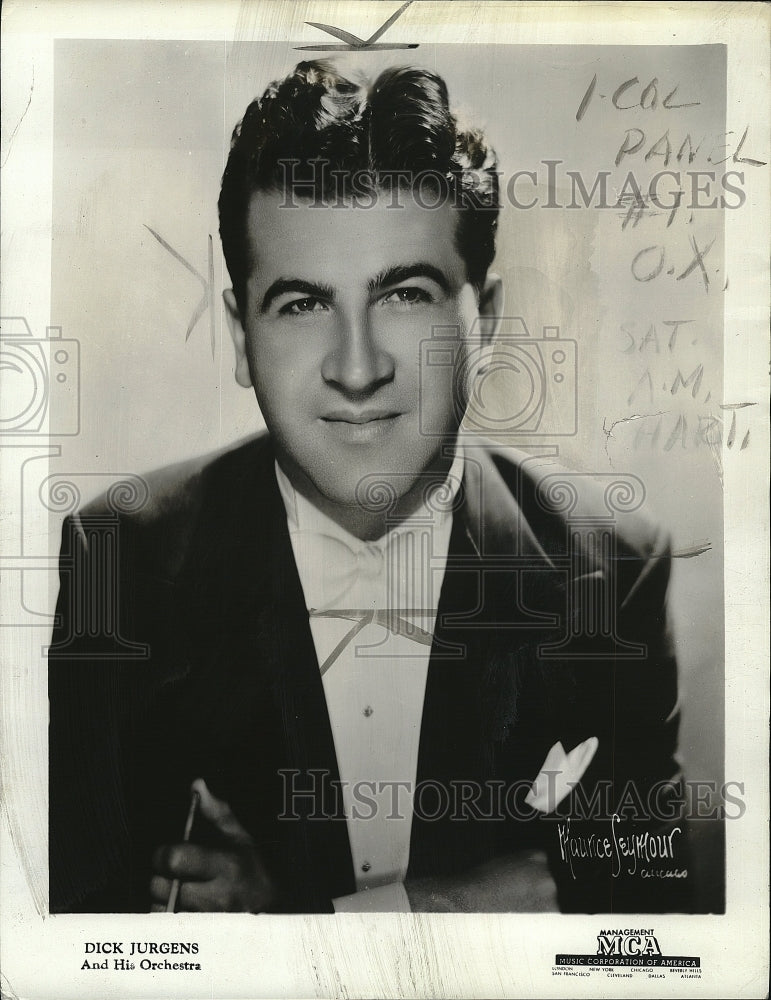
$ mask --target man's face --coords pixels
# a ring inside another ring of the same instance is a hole
[[[360,483],[375,473],[399,499],[421,494],[425,475],[440,471],[447,464],[440,457],[441,443],[453,440],[459,421],[452,364],[421,366],[421,345],[437,326],[456,326],[460,334],[451,343],[456,359],[465,356],[469,334],[480,309],[475,290],[466,279],[466,267],[454,244],[457,211],[448,205],[429,211],[404,192],[399,200],[402,207],[394,208],[392,195],[383,195],[374,208],[333,205],[322,207],[280,207],[285,199],[276,192],[255,193],[250,204],[249,229],[254,266],[247,284],[245,315],[240,317],[231,291],[224,293],[236,348],[236,378],[242,386],[252,384],[283,469],[298,490],[335,516],[360,505]],[[491,278],[481,300],[492,313],[498,305],[498,279]],[[475,344],[481,334],[493,335],[491,324],[477,323],[472,332]]]

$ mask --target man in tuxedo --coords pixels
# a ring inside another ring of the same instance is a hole
[[[493,349],[504,302],[501,281],[491,272],[498,208],[497,162],[482,133],[457,126],[442,79],[421,70],[389,70],[368,88],[352,84],[325,63],[303,63],[249,106],[234,134],[219,201],[221,237],[232,286],[223,296],[235,347],[237,382],[255,392],[268,432],[224,453],[146,476],[147,501],[130,513],[103,497],[64,523],[57,622],[50,657],[50,854],[52,911],[167,909],[252,911],[630,909],[677,907],[679,895],[660,879],[639,877],[649,855],[685,865],[677,812],[677,684],[664,613],[669,563],[665,540],[636,512],[609,519],[608,490],[459,430],[474,378]],[[187,840],[181,836],[192,790],[197,811]]]

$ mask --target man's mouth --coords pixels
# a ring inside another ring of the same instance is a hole
[[[354,410],[347,409],[329,412],[320,419],[340,443],[353,446],[370,445],[387,438],[401,415],[398,411],[378,409]]]
[[[331,423],[338,423],[356,425],[362,425],[380,421],[392,420],[400,415],[397,411],[368,409],[360,411],[346,410],[332,411],[321,418],[326,422]]]

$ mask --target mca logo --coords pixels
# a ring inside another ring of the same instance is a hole
[[[656,938],[650,930],[628,930],[616,931],[612,930],[599,932],[597,939],[598,943],[597,955],[608,956],[628,956],[635,957],[642,956],[661,955],[661,950]]]

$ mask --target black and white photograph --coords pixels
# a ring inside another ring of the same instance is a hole
[[[259,0],[228,5],[95,3],[3,6],[3,175],[0,458],[2,475],[3,994],[10,997],[695,996],[718,989],[744,997],[765,996],[768,976],[768,162],[768,10],[761,5],[684,4],[284,3]]]

